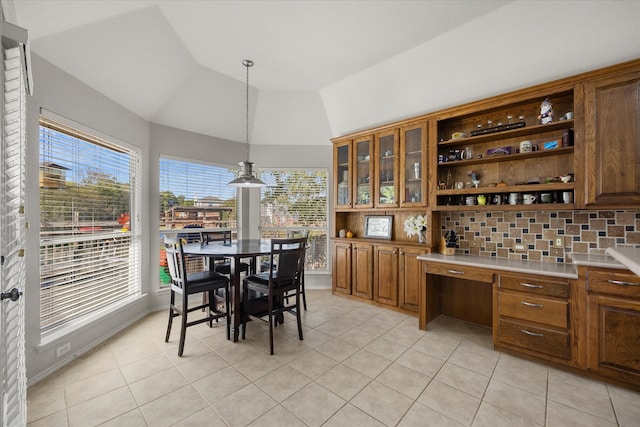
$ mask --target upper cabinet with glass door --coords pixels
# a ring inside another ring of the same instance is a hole
[[[334,182],[336,187],[335,196],[335,205],[337,209],[352,208],[352,188],[351,184],[352,174],[352,150],[351,139],[334,143]]]
[[[400,130],[400,207],[422,206],[426,205],[427,176],[426,147],[427,129],[426,122],[418,122],[403,126]]]
[[[381,207],[398,207],[398,161],[399,155],[398,129],[391,129],[393,130],[384,131],[376,134],[376,154],[377,162],[376,185],[376,206]]]
[[[373,142],[373,135],[368,135],[357,138],[353,140],[353,148],[355,157],[355,171],[353,179],[353,188],[355,188],[354,201],[354,207],[359,208],[370,208],[373,206],[372,193],[373,175],[374,171]]]

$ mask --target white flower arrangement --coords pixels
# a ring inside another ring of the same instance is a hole
[[[414,235],[418,234],[427,230],[427,226],[426,217],[422,215],[414,215],[405,219],[404,224],[404,231],[407,233],[408,237],[412,237]]]

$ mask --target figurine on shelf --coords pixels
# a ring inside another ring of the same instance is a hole
[[[471,170],[467,171],[467,173],[471,178],[471,182],[473,183],[475,188],[478,188],[478,186],[480,182],[478,173],[474,170]]]
[[[537,118],[540,120],[540,124],[547,124],[552,122],[553,120],[554,113],[551,101],[547,98],[541,103],[540,110],[540,114]]]

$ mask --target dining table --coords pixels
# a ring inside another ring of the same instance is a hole
[[[207,258],[218,258],[222,257],[230,260],[231,311],[231,335],[234,342],[238,341],[240,326],[242,322],[241,297],[241,288],[240,283],[241,269],[240,264],[243,259],[250,258],[250,272],[255,274],[257,265],[256,258],[263,255],[267,255],[271,253],[271,244],[270,240],[260,239],[240,239],[233,241],[216,241],[205,243],[198,242],[183,244],[183,251],[185,255],[194,256],[199,256]],[[210,268],[213,268],[213,262],[208,262]]]

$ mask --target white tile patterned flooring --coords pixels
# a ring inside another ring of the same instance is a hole
[[[204,324],[188,328],[184,357],[177,357],[178,328],[175,324],[170,343],[164,343],[167,311],[153,313],[28,390],[28,426],[331,426],[627,426],[640,426],[640,394],[495,351],[490,330],[441,316],[430,324],[429,332],[417,329],[417,318],[321,290],[307,290],[309,310],[303,314],[304,341],[299,341],[293,317],[276,330],[275,356],[268,355],[268,330],[256,321],[248,324],[246,340],[235,343],[226,340],[223,323],[211,328]]]

